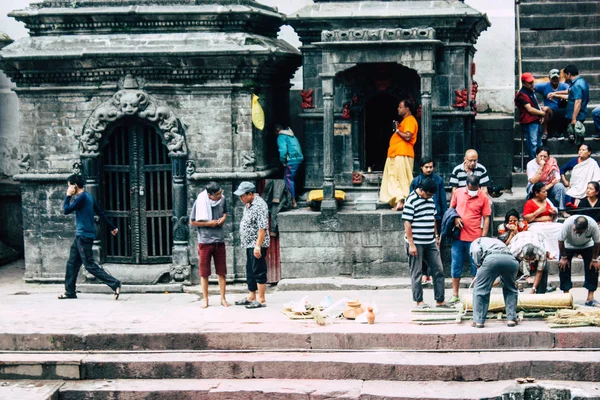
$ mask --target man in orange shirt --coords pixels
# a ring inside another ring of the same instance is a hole
[[[480,189],[480,177],[473,174],[467,177],[467,186],[456,189],[451,200],[450,207],[455,209],[459,216],[454,220],[456,227],[461,229],[459,238],[453,240],[452,244],[451,253],[452,258],[451,269],[453,296],[447,303],[452,304],[460,302],[459,293],[460,281],[462,272],[465,253],[469,259],[472,276],[475,277],[477,270],[469,253],[471,243],[480,237],[487,236],[490,224],[491,208],[491,203],[487,194]]]
[[[413,115],[414,103],[412,100],[406,99],[399,102],[398,113],[402,120],[400,124],[396,123],[396,128],[390,139],[387,158],[384,169],[380,194],[380,201],[388,203],[392,206],[394,210],[402,210],[404,202],[410,191],[410,184],[413,178],[414,156],[414,145],[417,139],[418,125],[417,121]]]

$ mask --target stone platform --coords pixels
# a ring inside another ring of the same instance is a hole
[[[57,300],[63,285],[26,284],[22,280],[22,263],[13,263],[0,270],[0,399],[148,399],[326,399],[524,399],[558,398],[600,399],[600,336],[598,328],[551,329],[544,321],[526,320],[513,329],[499,320],[489,320],[483,330],[474,328],[467,322],[428,326],[410,323],[413,316],[410,289],[384,290],[288,291],[269,290],[266,308],[250,310],[237,306],[225,308],[218,305],[218,296],[211,295],[208,309],[201,309],[198,294],[189,293],[138,294],[125,291],[117,302],[108,294],[80,293],[77,300]],[[370,325],[340,319],[320,327],[312,320],[290,320],[280,311],[286,303],[307,297],[308,302],[319,303],[328,294],[335,300],[346,298],[376,305],[378,309],[376,324]],[[586,292],[577,287],[573,292],[576,304],[583,304]],[[519,386],[514,379],[527,376],[536,378],[539,382]],[[432,303],[432,289],[425,289],[425,300]],[[243,295],[228,295],[230,303]]]

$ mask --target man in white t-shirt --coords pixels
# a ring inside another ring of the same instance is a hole
[[[571,261],[574,255],[581,255],[584,263],[584,283],[583,287],[588,290],[588,296],[584,305],[594,307],[600,307],[600,302],[594,299],[594,294],[597,288],[600,265],[598,258],[600,247],[600,231],[595,220],[588,216],[576,215],[566,219],[561,230],[558,243],[561,257],[558,266],[559,266],[560,288],[564,293],[568,293],[573,286],[571,279]]]

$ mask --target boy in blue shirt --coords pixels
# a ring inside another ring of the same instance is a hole
[[[92,248],[96,233],[94,222],[94,214],[98,214],[110,227],[112,236],[117,236],[118,229],[106,216],[105,212],[96,204],[92,195],[85,191],[84,186],[85,182],[81,175],[71,175],[68,179],[68,187],[63,207],[64,214],[68,215],[75,211],[76,215],[76,235],[70,250],[69,258],[66,266],[65,285],[65,293],[57,298],[62,299],[76,299],[76,280],[82,263],[88,272],[108,285],[114,292],[115,301],[119,298],[122,283],[107,272],[94,262]]]

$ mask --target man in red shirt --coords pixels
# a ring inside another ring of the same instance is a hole
[[[490,200],[486,193],[480,191],[479,177],[475,175],[469,175],[467,178],[467,186],[457,189],[453,195],[450,205],[451,208],[455,208],[459,216],[454,221],[457,228],[461,229],[459,238],[453,240],[451,251],[452,259],[451,270],[453,293],[452,297],[448,303],[452,304],[460,301],[459,294],[460,279],[461,279],[465,253],[469,259],[472,276],[475,277],[477,270],[469,254],[471,242],[483,236],[487,236],[490,224],[491,206]]]
[[[551,116],[551,111],[547,106],[540,107],[534,89],[534,78],[531,73],[527,72],[521,75],[522,88],[516,93],[515,100],[515,104],[519,111],[519,122],[522,132],[527,144],[527,148],[530,160],[535,159],[536,153],[536,149],[542,145],[542,141],[546,140],[542,136],[542,130],[547,133],[547,122]]]

